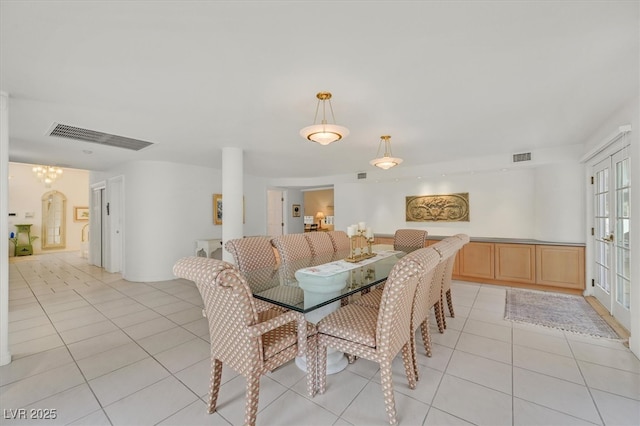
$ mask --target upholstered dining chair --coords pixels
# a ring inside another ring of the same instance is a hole
[[[271,239],[271,243],[277,250],[280,258],[282,275],[280,279],[284,279],[285,284],[296,282],[295,273],[298,269],[310,266],[312,261],[312,254],[311,247],[308,242],[303,233],[281,235]]]
[[[333,244],[331,239],[327,232],[310,232],[304,234],[304,238],[305,237],[310,247],[313,256],[320,256],[329,254],[333,254],[334,250]]]
[[[391,365],[394,358],[401,350],[409,387],[414,390],[416,384],[415,371],[412,358],[410,325],[413,302],[420,275],[425,273],[424,268],[411,256],[405,256],[394,265],[383,291],[379,309],[352,304],[341,308],[322,319],[317,323],[318,337],[318,391],[322,394],[326,389],[326,368],[327,346],[344,352],[379,363],[382,389],[389,423],[393,425],[397,424]],[[425,256],[426,267],[431,270],[437,265],[438,257],[431,249],[425,248],[433,253]]]
[[[258,236],[228,240],[225,244],[225,248],[233,257],[235,265],[250,283],[253,293],[262,293],[280,285],[277,274],[277,268],[279,263],[269,237]],[[256,300],[257,307],[259,311],[266,309],[274,308],[275,305],[262,301]]]
[[[443,243],[439,242],[427,248],[431,250],[420,249],[406,255],[411,257],[423,267],[425,273],[421,274],[413,303],[413,311],[411,321],[411,347],[414,358],[414,367],[417,379],[418,370],[415,358],[417,353],[415,339],[415,332],[420,328],[426,355],[432,357],[429,323],[430,311],[433,307],[438,326],[444,328],[442,324],[441,291],[441,283],[446,263],[439,251],[434,248]],[[382,288],[378,288],[353,301],[354,304],[376,308],[380,305],[382,297]],[[428,270],[426,266],[434,261],[427,256],[427,252],[429,257],[435,257],[437,261],[435,266]]]
[[[350,240],[346,232],[342,231],[338,231],[334,230],[335,231],[329,231],[325,233],[330,237],[332,242],[333,246],[335,252],[346,251],[350,250]]]
[[[260,377],[300,355],[306,355],[308,360],[316,360],[316,341],[315,326],[308,324],[301,313],[290,311],[284,312],[276,310],[257,311],[251,291],[241,273],[230,263],[214,259],[198,257],[188,257],[180,260],[172,267],[175,276],[194,281],[203,299],[209,326],[211,353],[211,377],[209,394],[208,413],[215,412],[220,385],[223,364],[247,378],[244,425],[255,425],[258,406]],[[315,371],[310,368],[306,378],[309,396],[315,395]]]
[[[426,230],[412,229],[399,229],[395,231],[393,243],[394,250],[409,251],[425,247],[428,233]]]

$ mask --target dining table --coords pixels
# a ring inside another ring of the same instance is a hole
[[[350,251],[339,251],[322,255],[307,257],[288,262],[283,262],[274,267],[260,269],[244,273],[255,298],[291,310],[303,313],[307,321],[316,324],[323,318],[338,309],[344,300],[385,282],[396,262],[405,255],[407,251],[394,250],[392,245],[372,245],[373,257],[355,262],[344,260],[350,257]],[[330,350],[327,357],[327,374],[333,374],[343,370],[348,363],[344,354],[338,351]],[[306,371],[306,361],[304,357],[297,357],[296,363],[300,369]]]

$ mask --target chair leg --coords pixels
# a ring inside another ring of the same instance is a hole
[[[307,391],[310,398],[314,397],[317,391],[317,335],[313,335],[308,338],[307,345],[307,352],[306,356],[307,364]]]
[[[389,422],[392,425],[397,425],[396,411],[393,387],[392,377],[391,360],[385,360],[380,363],[380,374],[382,390]]]
[[[414,343],[413,348],[410,342],[405,343],[402,348],[402,356],[409,387],[411,389],[416,389],[416,382],[418,379],[418,370],[417,363],[414,356],[413,351],[415,348],[415,338],[413,338]]]
[[[247,383],[246,394],[245,416],[244,425],[253,426],[255,425],[259,401],[259,395],[260,375],[255,372],[251,372],[246,378]]]
[[[410,338],[410,346],[412,366],[414,374],[414,377],[415,381],[419,381],[419,371],[417,363],[417,347],[415,335],[415,332],[413,332]]]
[[[422,322],[420,327],[421,329],[422,337],[425,350],[427,356],[430,357],[432,356],[432,351],[430,338],[429,323],[429,319],[427,318]]]
[[[317,364],[317,372],[318,394],[324,394],[326,387],[326,373],[327,351],[327,346],[322,343],[319,338],[318,341]]]
[[[441,301],[439,301],[434,304],[434,312],[435,314],[438,327],[440,333],[444,333],[445,328],[443,311],[442,309],[442,305]]]
[[[455,317],[452,301],[451,289],[450,289],[446,291],[446,297],[449,311],[452,318]]]
[[[219,391],[221,381],[222,371],[222,362],[212,357],[211,364],[211,374],[209,398],[209,402],[208,413],[211,414],[215,412],[216,410],[217,399]]]

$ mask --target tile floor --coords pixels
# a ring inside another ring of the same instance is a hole
[[[201,315],[202,300],[194,284],[181,280],[150,283],[131,283],[88,264],[75,253],[30,256],[10,261],[10,346],[14,362],[0,368],[1,425],[32,423],[94,425],[241,425],[244,407],[244,379],[229,370],[224,370],[218,412],[207,416],[205,408],[209,379],[208,331],[206,321]],[[453,289],[456,317],[448,319],[448,329],[443,335],[433,330],[433,357],[427,358],[422,347],[419,357],[421,379],[416,390],[408,390],[400,358],[396,360],[394,381],[400,425],[640,425],[640,362],[621,342],[580,336],[549,329],[512,323],[503,319],[505,288],[455,281]],[[304,374],[291,363],[261,379],[259,425],[364,425],[387,424],[376,364],[360,359],[342,372],[328,377],[327,392],[312,399],[306,398]],[[55,408],[56,420],[27,421],[10,419],[22,408],[40,415]]]

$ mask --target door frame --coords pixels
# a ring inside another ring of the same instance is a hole
[[[585,252],[586,276],[585,296],[595,296],[595,257],[596,253],[595,238],[597,236],[591,234],[591,229],[595,227],[594,219],[595,215],[594,196],[595,187],[591,183],[595,166],[608,158],[612,158],[617,153],[623,150],[627,150],[627,157],[632,160],[630,151],[631,147],[630,139],[625,137],[631,130],[631,125],[625,125],[620,127],[602,143],[588,153],[581,159],[581,163],[585,164],[585,174],[587,185],[585,185],[586,201],[586,248]],[[614,295],[612,290],[610,297],[612,301],[609,305],[604,307],[613,315],[613,302]],[[610,174],[613,175],[613,169],[614,165],[611,160],[610,169]],[[620,323],[629,329],[630,324],[624,324],[621,320]],[[615,284],[612,279],[610,283],[612,289]],[[611,262],[616,262],[613,254]],[[615,246],[611,246],[611,251],[613,252]],[[615,198],[610,201],[615,203]],[[611,192],[616,188],[610,188]],[[616,225],[610,224],[611,227]],[[632,305],[630,309],[634,309]]]

